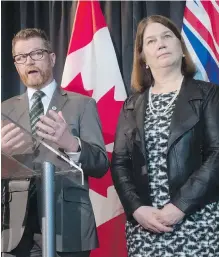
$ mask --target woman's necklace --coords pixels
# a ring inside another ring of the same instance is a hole
[[[160,110],[154,107],[152,100],[151,94],[152,96],[151,89],[153,87],[150,87],[149,92],[149,109],[151,113],[155,116],[158,116],[159,113],[159,116],[163,116],[168,113],[171,109],[170,108],[174,102],[177,97],[179,93],[180,89],[177,89],[175,93],[172,98],[164,109],[163,108],[161,113]],[[183,81],[183,78],[182,79]]]

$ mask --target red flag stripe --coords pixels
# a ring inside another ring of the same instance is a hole
[[[79,1],[77,6],[76,15],[77,19],[75,19],[69,46],[68,53],[69,54],[80,49],[84,47],[91,42],[95,33],[100,29],[104,27],[106,27],[106,23],[100,7],[100,5],[98,1],[90,1],[89,0],[90,4],[88,4],[88,1]],[[92,19],[93,23],[89,23]]]
[[[219,62],[219,55],[216,48],[215,47],[211,34],[209,32],[202,23],[189,9],[188,7],[185,7],[185,17],[188,22],[193,26],[196,31],[199,31],[200,36],[204,39],[209,46],[213,52],[215,56],[215,57]]]
[[[214,35],[214,37],[218,45],[219,45],[219,30],[217,29],[217,25],[219,23],[219,14],[215,8],[212,2],[210,1],[202,1],[202,4],[207,13],[211,14],[209,16],[209,18],[211,23],[212,31]],[[217,22],[217,24],[215,23]]]
[[[100,245],[103,246],[92,251],[90,257],[127,257],[126,241],[125,234],[125,214],[122,214],[114,218],[98,227],[98,234]]]

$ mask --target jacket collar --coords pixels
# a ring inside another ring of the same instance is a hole
[[[16,111],[16,117],[15,121],[21,124],[23,127],[28,128],[28,131],[31,131],[30,127],[29,118],[29,107],[27,91],[25,93],[16,97],[18,101],[16,101],[14,105],[15,105],[14,111]],[[67,97],[59,97],[62,96],[66,96],[67,94],[67,92],[57,87],[56,90],[55,90],[48,108],[47,113],[53,106],[57,106],[56,107],[57,112],[60,111],[67,100]],[[25,123],[21,123],[24,121],[25,121]]]
[[[192,102],[196,100],[202,100],[203,98],[202,93],[197,81],[193,79],[184,78],[178,97],[175,108],[172,118],[170,126],[170,133],[168,143],[168,151],[177,139],[185,133],[195,125],[199,120],[198,114],[194,108]],[[124,109],[129,110],[133,110],[133,117],[134,117],[138,134],[136,140],[142,141],[141,142],[142,151],[145,157],[146,155],[145,144],[144,131],[144,127],[145,113],[148,101],[148,95],[149,89],[146,89],[143,93],[134,95],[129,98],[124,107]]]
[[[176,104],[174,112],[172,118],[170,126],[170,134],[168,142],[168,151],[177,139],[178,139],[185,133],[195,126],[195,125],[199,120],[199,114],[195,109],[193,103],[194,101],[203,99],[203,96],[200,88],[197,81],[196,81],[192,79],[184,79]]]

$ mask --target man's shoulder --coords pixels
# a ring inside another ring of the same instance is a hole
[[[67,94],[68,100],[73,101],[77,101],[79,103],[83,103],[85,104],[89,102],[95,102],[95,101],[92,97],[80,94],[80,93],[71,92],[67,91],[63,91]]]
[[[17,103],[19,103],[18,99],[22,96],[16,95],[18,96],[15,96],[3,101],[1,104],[1,113],[7,115],[8,115],[16,110],[17,106],[18,106]]]
[[[1,104],[1,108],[3,109],[7,108],[11,108],[9,109],[14,108],[12,107],[17,104],[15,103],[24,95],[19,95],[15,96],[3,101]]]
[[[12,102],[16,101],[19,96],[17,96],[19,95],[15,96],[5,100],[1,103],[2,105],[14,103]]]

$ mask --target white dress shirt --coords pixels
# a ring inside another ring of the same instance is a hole
[[[57,84],[55,80],[53,80],[50,84],[40,90],[46,94],[42,97],[42,103],[44,107],[44,115],[45,115],[47,111],[51,100],[55,90],[57,86]],[[33,88],[27,88],[27,92],[29,103],[29,112],[34,102],[34,98],[32,98],[33,95],[37,90]],[[81,151],[79,152],[66,152],[66,153],[72,161],[78,162],[81,152]],[[81,142],[79,138],[77,137],[76,137],[78,140],[80,148],[81,148]]]
[[[55,80],[53,80],[50,84],[40,90],[46,94],[41,98],[44,108],[44,115],[45,115],[47,111],[51,100],[54,92],[57,86],[57,84]],[[29,101],[29,110],[30,110],[34,102],[34,98],[32,98],[33,95],[37,90],[33,88],[27,88],[27,92]]]

